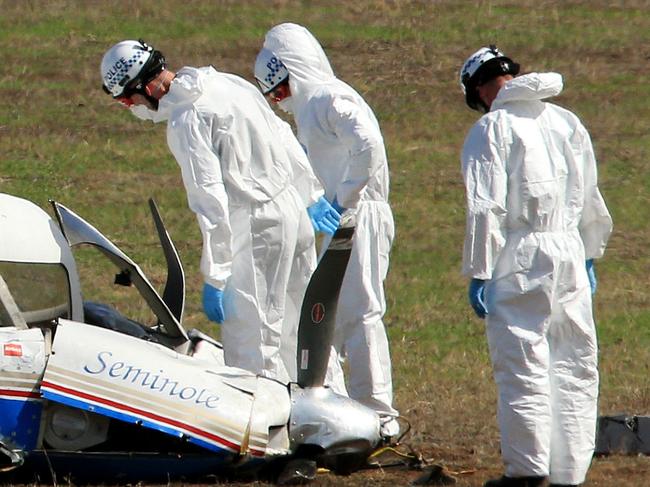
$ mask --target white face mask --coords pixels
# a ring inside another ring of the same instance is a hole
[[[288,97],[276,103],[280,109],[287,113],[292,114],[293,112],[293,97]]]
[[[142,120],[151,120],[153,121],[156,114],[156,111],[150,109],[144,105],[132,105],[129,109],[133,115]]]

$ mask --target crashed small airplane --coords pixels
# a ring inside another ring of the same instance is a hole
[[[44,481],[113,482],[193,480],[211,476],[249,474],[274,466],[281,477],[297,460],[314,472],[319,465],[345,474],[362,466],[381,441],[379,418],[374,411],[323,386],[340,286],[350,252],[353,229],[339,229],[311,279],[303,304],[298,337],[298,383],[282,383],[225,365],[221,344],[197,330],[186,331],[182,325],[185,296],[184,273],[176,251],[153,200],[150,207],[167,264],[167,280],[161,297],[141,270],[125,253],[77,214],[57,202],[51,202],[56,220],[31,201],[0,193],[0,482]],[[125,316],[106,304],[83,301],[77,267],[71,248],[85,243],[97,249],[117,267],[116,284],[133,285],[154,316],[150,325]]]

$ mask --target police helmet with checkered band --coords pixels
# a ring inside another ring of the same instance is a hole
[[[257,57],[255,62],[254,75],[258,83],[263,94],[267,94],[288,79],[289,73],[287,69],[280,59],[269,49],[262,48]]]
[[[114,45],[104,55],[101,64],[101,73],[104,91],[116,98],[124,96],[129,96],[134,92],[142,91],[145,85],[166,67],[165,57],[159,52],[142,40],[125,40]]]
[[[514,76],[518,74],[520,69],[520,65],[514,62],[503,54],[494,44],[489,46],[481,48],[469,57],[463,65],[460,71],[460,81],[461,87],[466,98],[467,105],[471,108],[480,111],[482,104],[476,88],[481,85],[499,76],[510,74]]]

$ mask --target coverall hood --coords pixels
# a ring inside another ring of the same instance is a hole
[[[325,53],[316,38],[304,27],[291,23],[283,23],[274,27],[267,32],[265,39],[264,47],[268,49],[281,59],[290,74],[289,82],[294,103],[300,105],[306,100],[307,94],[317,86],[335,79],[336,77],[327,58]],[[295,110],[299,106],[294,106]]]
[[[549,72],[550,73],[531,73],[517,77],[507,82],[500,90],[491,107],[491,111],[501,108],[505,103],[520,101],[542,100],[556,96],[563,90],[563,82],[561,74]]]

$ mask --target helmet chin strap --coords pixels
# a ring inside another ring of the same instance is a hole
[[[147,93],[144,93],[143,95],[147,101],[151,104],[151,109],[157,111],[159,106],[159,100],[153,97]]]
[[[478,111],[484,113],[484,114],[489,112],[490,111],[490,107],[479,97],[477,104]]]
[[[483,100],[480,96],[478,92],[478,87],[472,87],[468,89],[473,90],[467,93],[466,98],[467,105],[472,109],[484,114],[489,112],[490,108]]]

